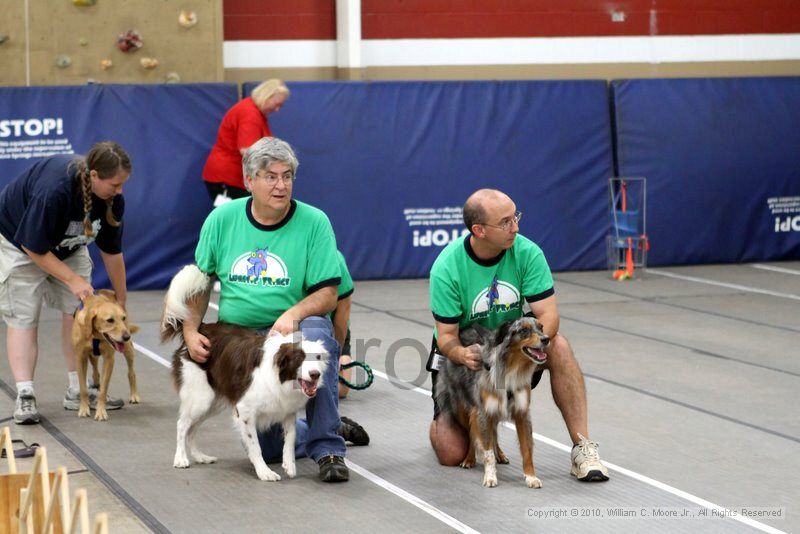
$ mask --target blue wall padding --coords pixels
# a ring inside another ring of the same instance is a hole
[[[460,207],[471,192],[483,187],[498,188],[508,193],[524,213],[520,231],[540,244],[554,270],[599,268],[605,265],[603,240],[608,227],[606,182],[612,173],[611,133],[606,82],[602,81],[518,81],[510,82],[321,82],[289,83],[293,95],[281,111],[269,116],[273,133],[294,145],[301,162],[294,195],[324,210],[332,220],[339,244],[356,278],[425,277],[442,246],[414,246],[414,229],[405,220],[404,209]],[[464,228],[459,222],[417,229],[423,237],[427,229],[450,235]],[[246,96],[254,85],[249,83],[243,90]]]
[[[132,178],[123,186],[126,203],[124,238],[123,244],[130,289],[164,288],[180,266],[193,261],[194,249],[202,222],[212,207],[201,178],[203,165],[216,136],[219,123],[226,110],[238,100],[238,87],[234,84],[197,84],[193,85],[117,85],[72,87],[0,88],[0,120],[59,118],[62,122],[62,134],[54,131],[47,135],[29,136],[0,128],[0,142],[68,138],[76,152],[85,154],[94,142],[110,139],[119,142],[129,153],[133,163]],[[0,188],[33,163],[34,159],[0,159]],[[90,246],[95,263],[94,287],[108,287],[109,283],[95,246]]]
[[[718,78],[714,79],[658,79],[613,81],[612,86],[615,114],[617,157],[620,176],[643,176],[647,178],[647,226],[651,244],[649,260],[650,265],[758,261],[800,258],[800,231],[782,231],[788,225],[784,221],[800,215],[800,201],[794,213],[773,213],[767,204],[770,198],[800,196],[800,78]]]

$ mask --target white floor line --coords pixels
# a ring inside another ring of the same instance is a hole
[[[162,365],[166,367],[171,367],[171,363],[156,353],[134,342],[133,344],[135,349],[151,359]]]
[[[779,292],[728,283],[702,278],[681,275],[656,269],[647,269],[647,273],[688,281],[710,285],[729,288],[752,293],[763,294],[783,298],[800,301],[800,295]]]
[[[754,268],[759,269],[782,273],[785,274],[800,275],[800,270],[796,270],[767,265],[761,264],[751,264],[750,266]]]
[[[447,525],[460,532],[472,534],[479,532],[461,522],[425,501],[402,489],[394,485],[373,473],[349,460],[345,460],[348,467],[363,477],[386,490],[394,494]],[[134,342],[134,348],[144,355],[165,367],[171,367],[171,363],[156,353]],[[209,306],[219,309],[217,305],[211,302],[210,301]],[[383,377],[389,379],[382,372]]]
[[[611,470],[618,472],[639,481],[708,509],[720,511],[723,516],[740,522],[764,532],[775,534],[786,534],[780,530],[754,520],[737,515],[733,517],[730,510],[689,493],[617,465],[603,460],[603,464]],[[535,441],[549,445],[565,452],[570,452],[572,447],[534,432],[533,436]],[[389,378],[385,373],[373,370],[374,375],[391,382],[396,381]],[[409,390],[430,396],[431,392],[423,388],[417,387]],[[516,432],[515,424],[508,422],[503,422],[504,426]]]
[[[219,306],[215,303],[210,301],[208,305],[210,307],[218,311],[219,310]]]
[[[461,532],[468,533],[477,533],[477,531],[429,504],[429,503],[413,495],[365,469],[353,463],[349,460],[346,460],[346,464],[354,471],[375,484],[398,496],[423,511],[443,522],[449,526]]]

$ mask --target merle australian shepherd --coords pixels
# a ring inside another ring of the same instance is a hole
[[[198,463],[213,463],[217,459],[198,451],[194,439],[197,429],[204,420],[226,405],[232,406],[234,424],[260,480],[278,481],[281,477],[265,464],[256,432],[277,423],[282,423],[285,440],[281,465],[290,479],[296,475],[294,450],[296,437],[295,415],[316,392],[321,385],[328,356],[321,343],[304,340],[295,342],[292,336],[275,335],[269,337],[246,328],[224,323],[202,324],[198,330],[211,341],[210,357],[203,363],[197,363],[189,356],[182,332],[182,324],[189,316],[188,302],[209,289],[209,278],[193,264],[183,268],[173,279],[166,295],[161,325],[162,342],[177,337],[182,343],[173,355],[172,374],[180,399],[180,408],[177,426],[177,443],[173,466],[177,468],[189,467],[190,459]]]
[[[437,377],[435,401],[441,413],[445,413],[469,433],[469,447],[465,458],[460,465],[465,468],[475,467],[476,447],[482,451],[484,467],[483,486],[494,488],[497,484],[496,463],[509,463],[498,444],[497,427],[502,420],[513,420],[516,426],[523,462],[523,470],[527,487],[539,489],[543,485],[536,475],[533,463],[533,447],[532,428],[529,415],[532,374],[547,360],[543,349],[550,343],[540,324],[535,318],[524,317],[504,324],[496,331],[490,331],[478,325],[469,326],[460,332],[460,341],[465,347],[476,343],[481,345],[482,370],[474,372],[447,359]]]

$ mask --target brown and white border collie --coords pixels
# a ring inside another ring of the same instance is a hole
[[[550,342],[542,330],[541,324],[533,318],[524,317],[504,324],[495,333],[477,325],[469,326],[460,332],[460,340],[464,347],[476,343],[482,346],[482,358],[483,368],[475,372],[448,359],[437,376],[435,401],[441,413],[446,413],[469,433],[469,449],[460,467],[473,468],[476,461],[476,447],[483,452],[484,473],[483,486],[494,488],[497,484],[496,463],[509,463],[498,444],[497,427],[500,422],[509,419],[515,421],[522,457],[526,485],[531,488],[541,488],[542,484],[536,475],[533,463],[533,447],[532,428],[529,414],[532,375],[546,360],[544,349]]]
[[[196,447],[194,439],[197,429],[205,419],[227,404],[233,407],[233,421],[260,480],[278,481],[281,477],[265,464],[256,432],[277,423],[282,423],[285,438],[282,466],[289,479],[296,475],[294,450],[296,437],[295,415],[316,392],[321,385],[328,356],[321,343],[304,340],[295,342],[292,336],[274,335],[269,337],[246,328],[224,323],[202,324],[199,331],[211,341],[211,355],[202,365],[191,359],[183,339],[182,324],[189,316],[188,301],[208,290],[210,278],[193,265],[187,265],[174,277],[167,292],[161,324],[161,342],[178,337],[182,344],[174,353],[172,367],[173,379],[180,398],[180,408],[177,426],[177,445],[173,465],[177,468],[189,467],[190,459],[198,463],[214,463],[216,458],[202,453]]]

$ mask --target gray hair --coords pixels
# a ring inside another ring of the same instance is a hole
[[[275,137],[264,137],[249,147],[243,157],[242,165],[244,177],[255,177],[259,170],[265,169],[273,163],[279,162],[289,164],[293,175],[295,175],[299,164],[296,156],[292,148],[287,142]],[[245,181],[245,187],[250,190],[246,179]]]

